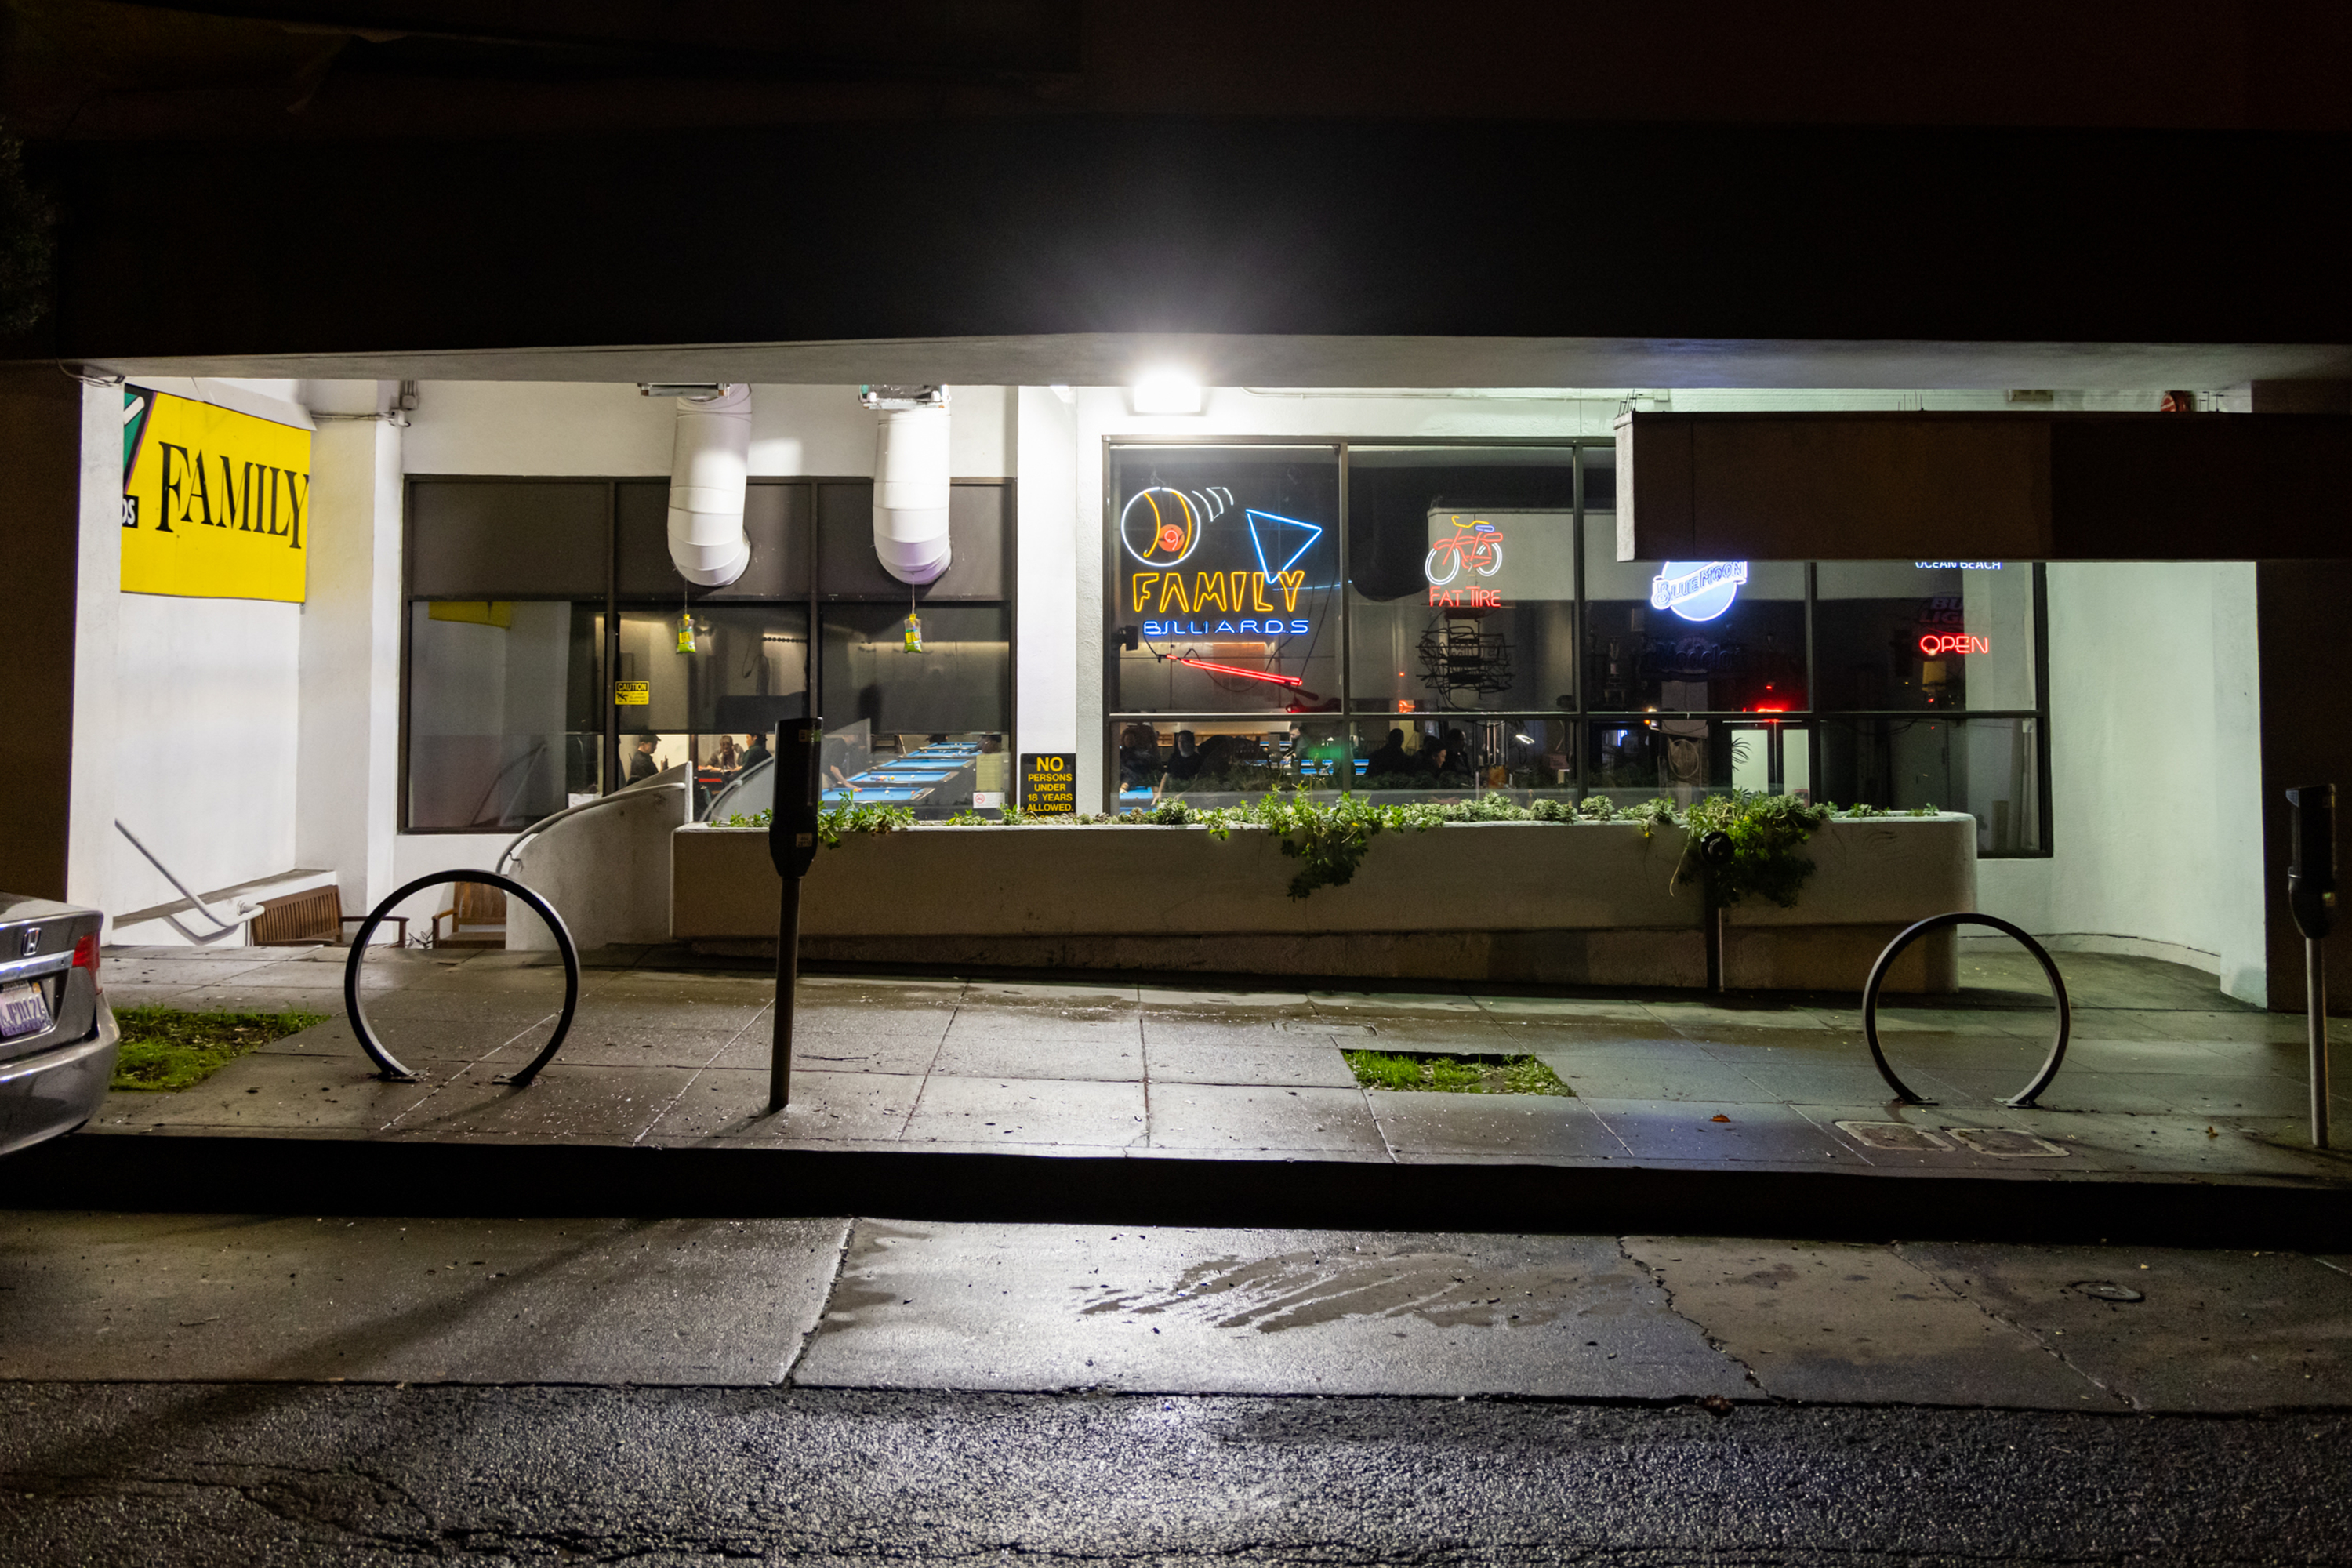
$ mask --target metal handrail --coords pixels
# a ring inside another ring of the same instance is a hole
[[[632,797],[636,792],[665,788],[675,788],[682,791],[687,787],[683,779],[672,780],[656,777],[639,781],[613,793],[561,810],[522,830],[504,849],[494,867],[496,874],[504,875],[513,858],[526,842],[561,821]]]
[[[175,916],[167,914],[163,919],[193,942],[205,944],[235,932],[263,912],[263,906],[241,897],[236,900],[232,917],[226,919],[175,875],[118,818],[113,824],[127,840],[207,920],[220,929],[212,932],[200,934],[182,926]]]
[[[720,805],[754,778],[772,769],[774,758],[771,755],[742,770],[718,791],[703,813],[702,821],[714,822],[719,819]]]

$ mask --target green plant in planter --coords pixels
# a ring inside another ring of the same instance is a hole
[[[1694,803],[1686,815],[1687,842],[1669,887],[1678,888],[1686,878],[1706,877],[1717,904],[1732,906],[1749,895],[1759,895],[1783,908],[1793,907],[1815,865],[1799,851],[1831,813],[1797,797],[1741,790]],[[1727,837],[1730,857],[1720,864],[1709,864],[1704,857],[1703,843],[1716,832]]]
[[[1270,794],[1256,803],[1253,814],[1258,825],[1279,836],[1283,854],[1302,863],[1286,889],[1293,900],[1304,900],[1318,888],[1341,886],[1350,881],[1365,858],[1370,840],[1385,829],[1405,826],[1398,808],[1377,807],[1347,791],[1327,800],[1304,794]],[[1223,837],[1223,825],[1212,830]]]
[[[1622,819],[1633,822],[1641,826],[1644,839],[1651,837],[1659,827],[1676,826],[1678,820],[1675,806],[1668,797],[1659,796],[1622,810]]]
[[[1592,822],[1608,822],[1618,818],[1619,813],[1614,804],[1605,796],[1592,795],[1575,803],[1572,813],[1580,820]]]
[[[844,837],[853,833],[884,833],[912,826],[916,819],[912,809],[899,806],[855,805],[822,811],[818,821],[819,841],[826,847],[838,847]]]

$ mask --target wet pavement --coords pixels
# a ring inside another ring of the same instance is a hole
[[[1715,1237],[1028,1225],[832,1218],[768,1221],[522,1219],[0,1212],[0,1380],[635,1384],[1100,1394],[1498,1397],[1653,1404],[1909,1405],[2131,1414],[2223,1413],[2352,1407],[2352,1259],[2293,1252],[1936,1243],[1850,1244]]]
[[[2352,1158],[2308,1147],[2302,1020],[2237,1005],[2194,971],[2139,958],[2061,954],[2075,1012],[2065,1067],[2035,1109],[2003,1106],[2047,1053],[2053,1016],[2023,957],[1966,956],[1960,995],[1891,1005],[1880,1016],[1890,1059],[1934,1105],[1898,1104],[1870,1063],[1852,997],[1203,989],[1171,984],[811,975],[800,990],[792,1106],[765,1114],[773,981],[657,948],[592,953],[572,1031],[553,1065],[528,1089],[500,1081],[547,1040],[562,989],[551,959],[500,952],[385,951],[366,967],[370,1018],[420,1082],[376,1079],[341,1014],[342,949],[111,949],[104,973],[113,1005],[319,1011],[329,1020],[235,1063],[204,1084],[174,1094],[116,1093],[92,1126],[104,1134],[331,1138],[365,1141],[1444,1164],[2228,1181],[2329,1186],[2352,1177]],[[1538,1056],[1574,1093],[1566,1097],[1394,1093],[1358,1087],[1342,1049]],[[2352,1100],[2338,1094],[2335,1115],[2352,1141]]]

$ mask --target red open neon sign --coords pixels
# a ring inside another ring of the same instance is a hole
[[[1923,655],[1933,657],[1947,654],[1981,654],[1989,652],[1989,641],[1985,637],[1958,634],[1932,634],[1920,637],[1918,646]]]

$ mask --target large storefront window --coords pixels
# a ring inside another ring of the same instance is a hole
[[[603,606],[558,602],[421,601],[411,604],[407,815],[412,823],[446,829],[492,831],[520,828],[602,790],[604,739],[597,689],[604,652]]]
[[[1109,543],[1115,584],[1114,707],[1130,712],[1202,713],[1335,711],[1340,704],[1339,463],[1333,447],[1120,447],[1111,459],[1117,513]]]
[[[777,723],[806,716],[812,685],[822,696],[830,800],[905,805],[931,818],[999,800],[1008,788],[1011,688],[1009,491],[1002,484],[958,482],[950,493],[956,561],[945,577],[913,595],[879,570],[871,546],[870,480],[753,481],[747,498],[748,569],[725,589],[688,589],[668,565],[663,480],[414,479],[409,485],[405,831],[517,831],[566,806],[682,768],[698,818],[751,815],[772,803],[772,737]],[[921,619],[918,647],[905,635],[910,607]]]
[[[1108,464],[1110,750],[1120,806],[1178,795],[1204,805],[1231,804],[1273,788],[1355,789],[1379,799],[1461,799],[1500,789],[1520,801],[1603,795],[1621,804],[1743,789],[1900,810],[1929,805],[1976,815],[1983,856],[2049,853],[2041,569],[2027,562],[1618,562],[1613,449],[1607,445],[1340,444],[1113,445]],[[1267,567],[1311,566],[1296,585],[1346,584],[1303,616],[1235,616],[1235,595],[1251,595],[1269,529],[1296,531]]]

